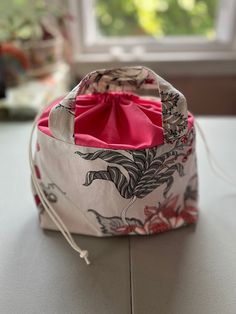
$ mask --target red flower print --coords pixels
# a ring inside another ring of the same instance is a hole
[[[171,229],[171,226],[169,224],[162,222],[160,223],[156,223],[152,224],[149,228],[149,233],[161,233],[167,231]]]
[[[190,178],[188,184],[183,192],[175,196],[171,195],[155,205],[149,206],[147,205],[144,207],[143,218],[137,217],[125,217],[121,216],[105,217],[92,208],[87,211],[94,213],[101,227],[101,231],[105,234],[114,235],[124,235],[133,234],[144,235],[160,233],[173,229],[175,229],[190,224],[196,223],[198,218],[198,210],[195,206],[197,198],[197,190],[195,186],[197,176],[195,175]]]
[[[181,139],[182,144],[183,143],[187,143],[188,138],[187,137],[185,134]]]
[[[192,152],[192,148],[190,148],[187,152],[188,157]]]
[[[187,151],[185,156],[182,158],[182,162],[186,162],[188,160],[188,156],[192,154],[192,148],[189,148],[191,149],[187,149],[189,150]]]
[[[157,206],[145,206],[144,211],[145,219],[143,223],[140,221],[138,225],[136,224],[128,225],[130,224],[119,226],[116,230],[116,232],[124,235],[131,234],[140,234],[140,235],[161,233],[173,229],[178,228],[186,224],[191,224],[197,222],[197,214],[198,212],[196,208],[191,206],[186,207],[179,212],[178,202],[179,196],[171,196],[162,203]]]
[[[197,220],[198,212],[196,208],[191,206],[189,206],[185,207],[182,211],[181,210],[180,217],[182,217],[185,222],[189,224],[195,223]]]
[[[177,228],[185,224],[191,224],[197,222],[197,215],[198,211],[195,207],[189,206],[185,207],[179,214],[177,205],[179,196],[173,196],[175,197],[170,197],[161,205],[157,207],[153,206],[146,206],[144,211],[146,218],[144,224],[144,229],[147,234],[158,233],[167,231],[171,229]]]
[[[169,197],[162,205],[156,206],[145,206],[144,211],[146,218],[144,222],[144,227],[142,231],[145,231],[147,235],[148,234],[159,233],[164,232],[176,227],[179,223],[180,222],[178,218],[179,218],[176,212],[177,208],[178,196],[173,196],[175,197]],[[141,229],[137,230],[135,228],[135,232],[140,234]]]
[[[146,84],[154,84],[155,82],[155,80],[151,78],[146,78],[144,82]]]
[[[178,196],[174,196],[176,197],[173,197],[167,200],[167,202],[163,203],[165,204],[161,206],[164,208],[161,208],[162,213],[164,217],[168,218],[172,218],[177,216],[176,212],[177,206]]]
[[[157,211],[157,207],[155,206],[145,206],[144,211],[145,216],[147,217],[154,216],[152,215],[156,214]]]
[[[116,231],[121,233],[124,234],[129,234],[133,232],[134,232],[136,226],[132,225],[126,225],[121,227],[120,227],[116,229]]]
[[[37,193],[36,195],[35,193],[34,198],[35,201],[37,207],[38,206],[41,204],[41,201]]]

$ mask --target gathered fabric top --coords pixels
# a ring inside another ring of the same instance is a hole
[[[111,92],[100,93],[81,95],[76,97],[74,127],[74,136],[76,145],[101,148],[116,149],[142,149],[164,144],[164,135],[162,123],[162,106],[161,102],[155,99],[139,96],[132,93]],[[55,101],[45,109],[38,122],[38,129],[47,135],[52,136],[48,123],[48,119],[51,108],[60,102],[61,98]],[[190,127],[193,123],[193,116],[189,113],[188,120],[188,124]]]

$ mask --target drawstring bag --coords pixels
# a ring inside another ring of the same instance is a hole
[[[175,229],[196,222],[198,214],[197,199],[198,192],[196,163],[194,118],[187,110],[187,104],[184,96],[169,83],[146,67],[137,66],[95,71],[87,75],[66,97],[57,100],[43,110],[36,119],[37,139],[34,157],[30,148],[30,160],[32,175],[32,185],[35,201],[39,211],[40,224],[42,228],[61,231],[69,243],[88,264],[88,252],[79,248],[70,233],[74,233],[95,236],[150,235]]]

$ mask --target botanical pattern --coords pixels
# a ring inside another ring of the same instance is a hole
[[[134,218],[126,218],[127,224],[124,224],[122,218],[117,216],[109,217],[104,217],[94,210],[90,209],[89,212],[94,213],[98,222],[99,222],[102,233],[108,235],[117,235],[136,234],[143,235],[159,233],[178,228],[185,225],[195,223],[197,220],[198,215],[198,211],[196,207],[190,204],[195,204],[197,195],[196,186],[197,185],[191,186],[191,181],[197,176],[195,175],[190,181],[186,189],[184,196],[184,205],[182,209],[178,204],[177,206],[180,195],[174,196],[169,196],[161,205],[160,203],[156,206],[146,206],[144,209],[144,222],[138,219]],[[191,201],[189,205],[189,200]]]
[[[166,92],[161,91],[160,96],[161,96],[162,108],[163,122],[164,136],[167,142],[171,143],[173,141],[181,134],[186,130],[187,126],[187,117],[185,117],[182,113],[177,111],[178,102],[180,97],[180,93]]]
[[[113,90],[129,91],[148,88],[152,88],[157,87],[157,83],[156,78],[154,73],[143,67],[137,67],[127,67],[112,69],[95,71],[88,75],[80,87],[80,93],[88,93],[107,92],[112,89]]]
[[[198,183],[198,178],[197,173],[190,178],[187,188],[186,186],[186,189],[184,195],[184,202],[187,204],[193,202],[197,202],[198,198],[198,189],[197,191]]]
[[[58,190],[60,193],[65,194],[55,183],[48,183],[47,185],[42,182],[41,179],[41,173],[38,166],[35,164],[34,166],[36,178],[41,181],[40,184],[41,187],[47,199],[50,203],[56,203],[58,200],[58,198],[55,192],[55,190]],[[34,186],[33,182],[32,181],[32,186],[34,193],[34,199],[37,207],[38,207],[40,211],[41,213],[44,209],[39,196],[36,192]],[[39,147],[38,143],[37,146],[38,147]]]
[[[44,193],[46,197],[50,203],[56,203],[58,199],[54,191],[55,188],[59,189],[58,188],[55,184],[51,183],[47,185],[47,186],[42,183],[40,184]],[[44,209],[39,196],[36,192],[34,195],[34,199],[37,207],[38,207],[40,211],[41,213]]]
[[[191,147],[194,139],[194,131],[192,128],[188,134],[175,142],[173,148],[159,156],[156,155],[161,146],[157,146],[152,148],[141,150],[127,150],[129,157],[115,150],[99,150],[92,153],[83,153],[79,151],[74,152],[86,160],[91,160],[101,159],[109,163],[121,166],[129,173],[129,179],[122,173],[119,167],[113,166],[108,166],[107,170],[95,171],[90,171],[87,173],[84,185],[87,186],[97,179],[108,180],[114,183],[121,196],[125,198],[130,198],[135,196],[141,199],[160,185],[166,183],[166,186],[164,194],[166,195],[170,188],[173,181],[173,175],[176,170],[182,177],[184,175],[183,166],[181,162],[176,162],[179,157],[182,156],[182,162],[187,160],[187,157],[192,151]],[[187,148],[187,152],[183,151]]]
[[[175,142],[173,148],[159,156],[157,155],[160,148],[159,146],[148,149],[140,150],[128,150],[129,157],[120,152],[112,150],[99,150],[92,153],[83,153],[79,151],[74,152],[84,159],[92,161],[93,160],[100,159],[112,165],[107,166],[107,170],[93,171],[87,172],[84,185],[88,186],[92,184],[94,180],[106,180],[113,183],[122,197],[126,199],[130,199],[129,205],[122,209],[121,216],[126,221],[126,214],[130,206],[135,202],[137,198],[143,198],[160,186],[165,185],[164,194],[165,199],[174,181],[174,172],[178,173],[180,176],[184,176],[184,169],[183,164],[192,152],[192,145],[194,138],[194,131],[192,128],[188,134]],[[128,178],[120,168],[121,167],[128,172]]]

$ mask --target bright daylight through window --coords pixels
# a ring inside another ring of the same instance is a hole
[[[71,12],[77,12],[78,18],[77,26],[74,26],[75,50],[76,60],[83,66],[86,62],[89,66],[92,62],[103,68],[107,62],[139,62],[147,66],[156,63],[169,62],[192,62],[190,71],[199,71],[199,64],[194,68],[193,62],[202,62],[202,69],[205,70],[204,61],[212,61],[212,71],[217,67],[221,67],[218,71],[224,71],[225,66],[217,61],[235,62],[236,56],[236,0],[230,0],[118,0],[71,0]],[[232,68],[229,64],[227,70]]]
[[[96,20],[100,34],[104,36],[120,37],[127,36],[151,36],[157,38],[168,36],[197,35],[212,38],[215,36],[215,23],[219,0],[210,0],[206,1],[200,0],[125,0],[116,1],[96,0]]]

